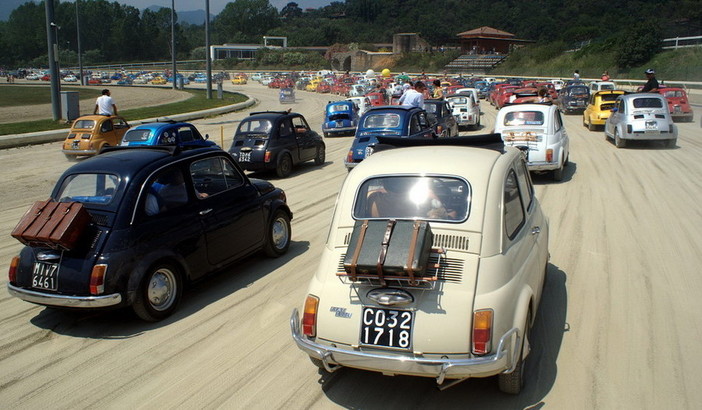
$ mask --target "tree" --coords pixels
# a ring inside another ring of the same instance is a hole
[[[660,27],[655,19],[650,21],[634,24],[624,31],[621,42],[619,43],[617,55],[617,63],[620,68],[630,68],[644,63],[651,59],[655,54],[661,50],[661,41],[662,39]]]
[[[213,20],[213,29],[214,35],[219,42],[230,42],[237,37],[235,33],[241,33],[249,41],[257,41],[271,29],[280,25],[280,21],[277,10],[266,0],[237,0],[227,4],[222,12]]]
[[[293,2],[289,2],[286,6],[284,6],[280,13],[281,17],[286,19],[302,17],[302,10],[297,3]]]

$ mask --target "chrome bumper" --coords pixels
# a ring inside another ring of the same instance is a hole
[[[90,308],[97,308],[113,306],[121,303],[122,299],[120,293],[100,296],[69,296],[43,293],[16,287],[8,283],[8,290],[11,295],[23,300],[41,305],[63,307]]]
[[[65,150],[65,148],[62,152],[67,155],[97,155],[98,153],[94,150]]]
[[[559,162],[528,162],[527,167],[529,171],[546,171],[555,170],[559,168]]]
[[[457,379],[465,379],[475,375],[493,375],[514,371],[520,353],[517,348],[510,354],[509,342],[512,337],[517,337],[513,346],[521,346],[521,339],[518,332],[518,328],[513,328],[506,332],[500,339],[495,354],[467,359],[429,358],[415,356],[410,353],[404,355],[372,353],[350,348],[341,348],[317,343],[302,335],[301,330],[298,310],[294,308],[290,321],[292,336],[298,347],[310,356],[321,360],[326,370],[332,372],[343,366],[366,369],[375,369],[381,372],[414,375],[421,375],[435,377],[437,384],[442,384],[446,378]]]

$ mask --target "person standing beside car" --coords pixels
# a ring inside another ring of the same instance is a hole
[[[443,100],[444,98],[444,94],[443,90],[441,86],[441,81],[437,79],[433,81],[434,89],[432,98],[437,99]]]
[[[402,96],[399,101],[400,106],[401,105],[418,107],[423,109],[424,103],[424,92],[426,88],[425,84],[421,81],[417,81],[414,86],[414,89],[408,89]]]
[[[654,70],[649,68],[645,72],[645,74],[648,80],[641,90],[641,92],[658,92],[659,88],[659,84],[656,78],[655,77],[655,72]]]
[[[93,114],[107,115],[109,116],[114,115],[118,115],[116,106],[109,90],[103,88],[101,96],[97,98],[96,103]]]

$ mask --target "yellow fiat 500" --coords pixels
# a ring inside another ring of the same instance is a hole
[[[583,125],[588,127],[589,131],[594,131],[599,127],[603,127],[607,119],[610,115],[615,101],[618,96],[626,93],[625,91],[617,90],[610,90],[606,91],[601,91],[591,94],[586,108],[583,114]]]
[[[108,146],[119,146],[122,138],[130,126],[124,118],[120,116],[92,115],[79,117],[73,124],[68,135],[63,144],[63,152],[67,158],[72,159],[78,156],[92,156],[98,154],[103,147]]]

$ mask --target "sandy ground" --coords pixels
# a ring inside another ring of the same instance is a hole
[[[112,98],[115,100],[118,112],[129,109],[142,107],[159,105],[177,102],[187,99],[192,95],[187,92],[165,87],[140,87],[142,86],[128,87],[106,85],[99,87],[78,87],[80,88],[101,89],[106,88],[110,90]],[[8,123],[47,119],[51,119],[53,116],[52,106],[50,102],[46,104],[27,106],[3,107],[0,111],[0,123]],[[81,115],[92,114],[95,104],[95,100],[80,100],[80,111]],[[26,83],[37,83],[27,81]],[[0,86],[0,93],[2,90],[2,86]]]
[[[591,132],[582,126],[580,116],[564,116],[571,143],[571,164],[562,183],[555,183],[545,176],[534,176],[538,198],[550,220],[550,259],[544,296],[535,324],[524,392],[516,398],[499,393],[494,379],[471,379],[440,393],[432,379],[388,376],[345,368],[333,374],[319,373],[292,341],[288,322],[292,308],[301,306],[325,240],[336,195],[347,173],[342,162],[352,140],[347,137],[327,139],[327,163],[320,167],[308,163],[283,180],[260,174],[286,190],[293,213],[293,243],[288,254],[278,259],[251,258],[188,290],[176,315],[158,324],[143,323],[128,312],[95,313],[58,311],[29,304],[0,291],[0,402],[4,408],[22,409],[129,408],[334,409],[702,409],[702,352],[699,347],[702,336],[702,277],[699,272],[702,261],[702,184],[700,123],[679,123],[680,135],[676,149],[664,149],[661,144],[634,144],[628,149],[617,149],[599,132]],[[5,268],[22,246],[8,234],[32,201],[46,198],[60,173],[71,165],[60,151],[60,142],[0,151],[3,175],[0,179],[0,266]],[[237,122],[247,114],[243,112],[195,121],[197,127],[228,147]],[[294,109],[303,113],[314,128],[321,131],[322,108],[331,97],[301,92]],[[274,92],[256,84],[236,88],[262,100],[253,110],[281,109]],[[483,102],[485,131],[492,128],[496,110]]]

